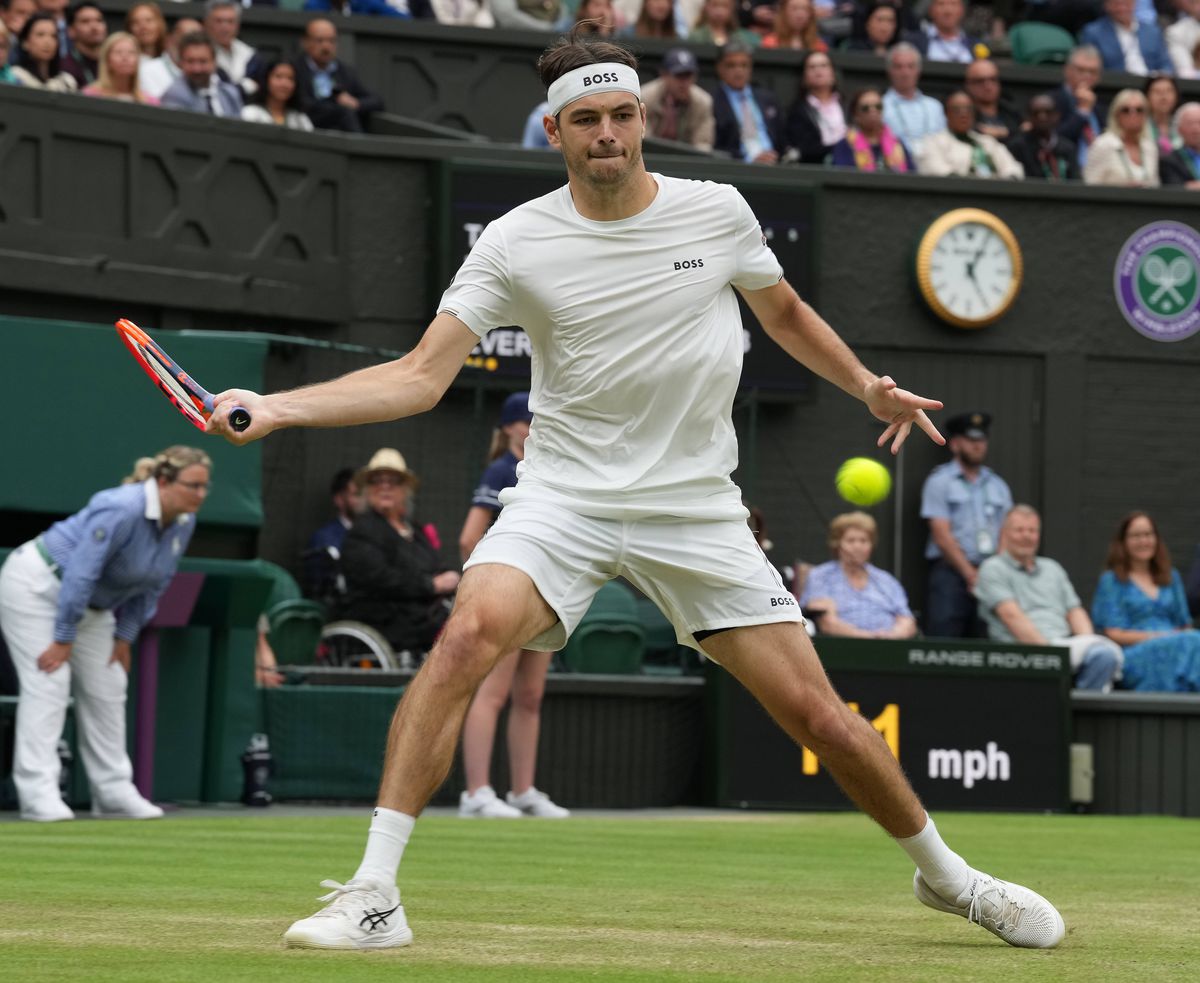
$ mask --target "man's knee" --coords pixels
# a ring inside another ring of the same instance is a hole
[[[809,737],[805,743],[819,757],[851,749],[856,739],[854,718],[856,714],[835,695],[827,697],[814,697],[802,708],[803,728]]]
[[[513,708],[529,713],[536,713],[540,711],[544,693],[544,679],[533,682],[518,681],[514,686],[511,696]]]

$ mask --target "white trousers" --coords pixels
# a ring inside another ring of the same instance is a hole
[[[89,779],[93,801],[120,803],[136,792],[132,783],[132,766],[126,750],[125,706],[128,680],[124,668],[110,661],[113,649],[115,618],[111,612],[88,610],[79,624],[70,659],[51,674],[38,669],[37,659],[52,642],[60,583],[32,543],[26,543],[11,554],[0,569],[0,625],[19,679],[20,693],[17,711],[13,776],[22,811],[38,811],[60,799],[57,743],[63,731],[69,698],[74,695],[81,757]]]

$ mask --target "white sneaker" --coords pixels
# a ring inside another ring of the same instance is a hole
[[[66,821],[75,819],[75,812],[60,799],[38,802],[37,806],[21,809],[20,815],[23,820],[39,822],[53,822]]]
[[[932,889],[917,870],[914,879],[914,893],[920,902],[937,910],[958,915],[978,924],[1011,945],[1018,947],[1049,948],[1056,946],[1065,935],[1065,924],[1060,914],[1049,901],[1025,887],[973,870],[971,887],[965,904],[950,903]]]
[[[92,801],[92,814],[94,818],[113,819],[134,819],[141,820],[162,818],[164,814],[163,809],[135,793],[116,800],[104,802],[97,798]]]
[[[519,796],[514,795],[511,791],[507,794],[506,798],[509,805],[519,810],[522,814],[539,818],[564,819],[570,816],[569,810],[554,803],[547,794],[532,786]]]
[[[485,785],[476,790],[473,794],[465,791],[460,794],[459,816],[463,818],[521,818],[523,814],[521,810],[501,801],[491,786]]]
[[[388,888],[370,880],[354,881],[344,885],[332,880],[323,880],[320,885],[332,890],[318,899],[330,903],[313,915],[295,922],[283,935],[284,942],[290,947],[334,949],[373,949],[408,946],[414,936],[407,923],[398,890],[394,885]]]

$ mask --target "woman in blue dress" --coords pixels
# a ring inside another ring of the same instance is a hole
[[[1135,510],[1123,519],[1110,545],[1106,571],[1102,574],[1093,603],[1092,618],[1096,628],[1125,648],[1122,688],[1143,691],[1200,691],[1200,634],[1192,626],[1180,573],[1172,568],[1169,552],[1149,514]]]

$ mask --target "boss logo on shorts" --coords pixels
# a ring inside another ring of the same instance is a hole
[[[675,271],[687,269],[698,269],[704,266],[704,259],[688,259],[690,260],[674,261],[674,267]]]
[[[603,72],[584,77],[583,82],[584,87],[588,87],[594,84],[611,83],[615,83],[619,81],[619,77],[616,73],[608,72]]]
[[[797,604],[795,598],[789,595],[789,596],[772,597],[770,602],[772,607],[787,606],[796,606]]]

